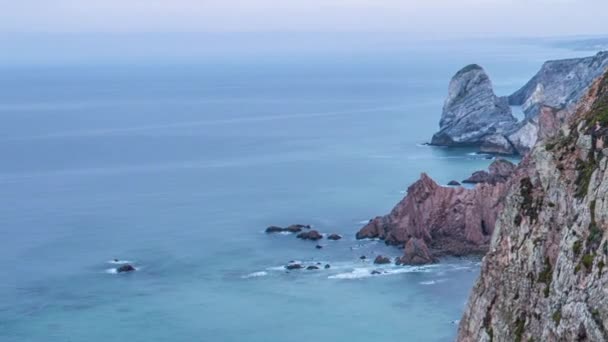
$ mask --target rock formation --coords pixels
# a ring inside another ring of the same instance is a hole
[[[457,72],[450,82],[448,96],[444,104],[440,125],[440,131],[433,136],[431,144],[447,146],[478,146],[485,142],[492,142],[496,134],[501,134],[512,130],[517,121],[512,114],[506,98],[500,98],[495,95],[489,77],[480,66],[474,64],[468,66]]]
[[[316,241],[322,239],[323,237],[318,231],[314,230],[310,230],[310,231],[298,233],[297,238],[305,240],[309,240]]]
[[[551,61],[544,63],[539,72],[524,86],[506,99],[495,95],[488,77],[479,66],[474,65],[466,67],[457,73],[451,81],[448,95],[440,122],[440,131],[433,136],[431,144],[445,146],[476,146],[483,152],[506,154],[527,154],[538,140],[546,137],[543,131],[547,124],[547,116],[555,116],[554,121],[563,123],[572,115],[577,103],[588,90],[594,80],[605,72],[608,67],[608,52],[601,52],[591,57]],[[515,120],[508,105],[521,106],[527,118],[520,122]]]
[[[462,255],[472,253],[482,253],[487,250],[498,212],[502,206],[502,200],[507,188],[505,181],[509,177],[508,170],[513,170],[514,166],[507,161],[498,160],[491,165],[489,176],[493,182],[477,184],[472,190],[461,187],[442,187],[425,174],[422,174],[420,179],[408,188],[408,194],[393,209],[389,215],[374,218],[356,234],[357,239],[372,238],[380,238],[390,245],[405,246],[405,254],[400,263],[416,264],[433,262],[435,257],[443,255]]]
[[[604,143],[608,138],[608,73],[594,84],[583,99],[571,120],[555,135],[538,144],[522,162],[512,177],[502,212],[497,221],[489,252],[484,258],[480,276],[472,292],[459,328],[458,341],[608,341],[608,273],[603,270],[608,260],[608,243],[606,233],[608,225],[608,152]]]

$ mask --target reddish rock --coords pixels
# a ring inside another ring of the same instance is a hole
[[[475,184],[480,183],[488,183],[494,185],[498,183],[502,183],[506,182],[514,171],[516,167],[516,165],[507,160],[503,159],[496,159],[489,167],[489,171],[477,171],[472,174],[469,178],[463,181],[463,183]]]
[[[379,255],[375,258],[374,263],[375,264],[390,264],[391,262],[391,260],[387,257],[381,256],[383,255]]]
[[[400,260],[400,264],[409,265],[419,265],[432,263],[437,261],[431,254],[425,242],[422,239],[412,238],[408,240],[405,246],[404,252],[404,256]]]
[[[472,190],[461,187],[444,187],[440,186],[424,173],[420,179],[408,188],[408,194],[393,209],[390,214],[382,217],[377,217],[372,220],[357,233],[357,239],[370,238],[380,238],[390,245],[403,246],[413,238],[418,239],[425,245],[418,243],[413,244],[423,249],[428,246],[432,252],[432,256],[449,255],[460,255],[484,252],[488,247],[497,216],[503,205],[503,199],[506,193],[507,185],[503,183],[492,184],[478,184]],[[411,262],[421,260],[421,255],[413,260],[405,260]],[[430,259],[422,257],[423,261]],[[496,173],[503,172],[497,169]]]
[[[315,230],[311,230],[307,232],[303,232],[297,235],[297,239],[298,238],[305,240],[309,240],[316,241],[322,239],[322,235],[317,231]]]

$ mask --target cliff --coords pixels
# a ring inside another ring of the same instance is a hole
[[[479,279],[473,289],[459,328],[458,341],[608,341],[608,273],[602,271],[608,261],[608,243],[605,235],[608,221],[608,151],[605,147],[608,136],[608,73],[594,83],[567,124],[562,127],[558,134],[537,145],[521,163],[511,179],[502,211],[498,217],[489,252],[484,258]]]
[[[380,238],[390,245],[405,246],[405,251],[400,263],[409,264],[416,264],[433,262],[435,257],[446,255],[462,255],[474,253],[484,253],[488,247],[498,213],[502,207],[503,198],[506,193],[507,186],[506,181],[515,167],[511,162],[499,160],[494,162],[472,190],[462,187],[445,187],[438,184],[425,174],[416,182],[409,187],[407,194],[392,210],[388,215],[374,218],[356,234],[358,239],[371,238]],[[416,251],[425,251],[420,255]]]
[[[602,75],[608,67],[608,50],[591,57],[549,61],[545,62],[538,73],[525,85],[509,97],[509,104],[522,106],[527,118],[536,117],[543,105],[559,109],[568,109],[573,110],[583,95],[587,93],[589,87],[595,79]]]
[[[444,103],[443,112],[440,122],[440,130],[433,137],[430,144],[450,146],[478,146],[487,141],[494,135],[504,133],[512,130],[517,121],[512,114],[506,98],[499,98],[494,93],[490,79],[486,73],[480,66],[474,64],[466,67],[456,73],[451,80],[448,92],[448,96]]]

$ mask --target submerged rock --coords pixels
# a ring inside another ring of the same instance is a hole
[[[135,267],[129,264],[125,264],[118,267],[116,270],[117,273],[131,272],[136,270]]]
[[[310,266],[309,266],[305,269],[310,270],[318,270],[319,268],[319,267],[312,265]]]
[[[270,226],[264,231],[267,233],[279,233],[283,232],[296,233],[301,232],[304,228],[309,229],[310,229],[310,225],[293,224],[285,228],[277,226]]]
[[[326,264],[324,267],[325,269],[329,269],[331,267],[330,264]]]
[[[301,269],[304,267],[301,264],[297,263],[293,263],[285,266],[286,269],[289,270],[294,270]]]
[[[316,241],[322,239],[322,235],[317,231],[315,230],[311,230],[307,232],[298,233],[297,238],[305,240],[309,240]]]
[[[315,248],[317,249],[321,249],[324,247],[320,245],[316,245]]]
[[[382,272],[377,270],[373,270],[372,272],[371,270],[371,275],[377,275],[382,274]]]

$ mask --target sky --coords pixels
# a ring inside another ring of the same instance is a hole
[[[87,33],[186,32],[262,32],[266,31],[297,32],[378,32],[387,31],[436,37],[455,36],[532,36],[591,35],[608,34],[608,0],[212,0],[0,0],[0,34],[31,33]]]

